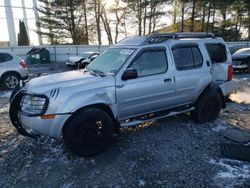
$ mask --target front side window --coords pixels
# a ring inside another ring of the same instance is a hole
[[[115,75],[117,72],[128,59],[133,53],[134,53],[135,49],[127,48],[110,48],[98,56],[88,65],[87,69],[89,69],[89,70],[101,73],[104,75]]]
[[[198,47],[199,46],[186,46],[182,47],[177,47],[172,49],[175,63],[177,70],[185,70],[197,68],[201,67],[203,63],[203,59],[200,51]]]
[[[138,77],[148,76],[151,75],[160,74],[166,72],[167,68],[167,61],[166,54],[165,50],[155,49],[151,49],[153,50],[146,50],[139,54],[133,62],[129,67],[137,70]]]
[[[206,47],[212,63],[223,63],[227,61],[226,48],[224,44],[206,44]]]

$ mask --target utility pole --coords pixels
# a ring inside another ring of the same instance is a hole
[[[14,22],[12,9],[10,0],[4,0],[5,6],[5,10],[7,23],[9,38],[9,42],[10,46],[18,45],[17,44],[16,35]]]
[[[24,0],[22,0],[22,4],[23,14],[23,20],[25,24],[27,33],[29,38],[30,35],[29,34],[29,28],[27,19],[26,8]]]
[[[40,22],[38,13],[37,8],[37,1],[35,0],[33,0],[33,8],[35,16],[36,22],[36,24],[38,36],[39,45],[43,45],[41,34]]]

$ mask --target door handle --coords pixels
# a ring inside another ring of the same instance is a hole
[[[208,61],[206,61],[207,66],[210,67],[210,62]]]
[[[115,87],[119,88],[123,88],[125,86],[123,85],[118,85]]]
[[[165,83],[170,82],[173,80],[171,78],[168,78],[164,79],[164,81]]]

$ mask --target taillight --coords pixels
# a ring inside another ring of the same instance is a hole
[[[23,61],[25,60],[21,60],[19,63],[24,69],[27,68],[27,64]]]
[[[229,65],[228,68],[228,76],[227,80],[229,81],[232,80],[233,74],[233,69],[232,65]]]

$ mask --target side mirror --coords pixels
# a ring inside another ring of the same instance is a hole
[[[130,68],[126,70],[122,76],[122,78],[120,79],[125,80],[134,79],[138,78],[137,70],[135,69]]]

